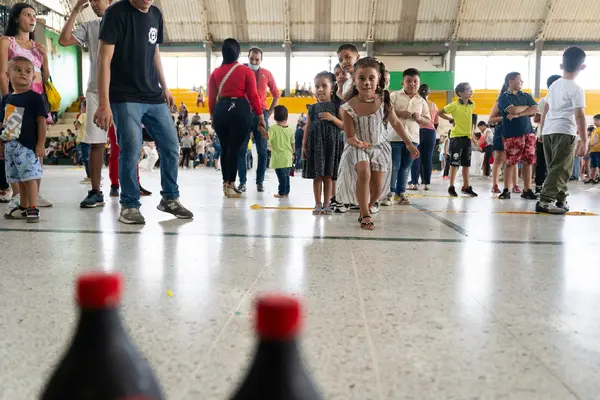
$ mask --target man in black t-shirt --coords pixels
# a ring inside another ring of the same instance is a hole
[[[118,221],[129,224],[144,224],[145,220],[140,211],[140,192],[136,169],[142,145],[142,122],[160,149],[162,196],[158,209],[182,219],[193,219],[193,214],[179,203],[179,190],[177,182],[178,166],[178,140],[169,109],[174,103],[173,97],[167,88],[157,44],[163,43],[163,20],[161,11],[148,0],[124,0],[114,4],[106,10],[100,29],[100,46],[98,54],[98,83],[99,105],[93,121],[101,128],[107,130],[113,123],[113,117],[120,149],[119,179],[121,184],[120,202],[122,207]]]

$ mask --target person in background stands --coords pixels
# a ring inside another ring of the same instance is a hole
[[[8,71],[8,62],[13,58],[19,56],[29,59],[34,64],[34,78],[30,88],[38,94],[44,94],[44,83],[49,79],[50,74],[46,47],[42,44],[35,42],[34,31],[37,23],[35,10],[31,5],[21,2],[13,5],[8,16],[4,34],[0,39],[0,95],[4,96],[11,92],[9,84]],[[14,208],[20,204],[19,185],[13,184],[9,207]],[[51,207],[52,203],[39,193],[41,179],[37,181],[38,187],[38,194],[37,207]],[[47,115],[46,122],[52,123],[51,115]],[[0,155],[3,147],[0,143]],[[5,161],[0,156],[0,163]]]
[[[304,133],[304,129],[306,122],[298,121],[295,133],[295,165],[294,167],[296,171],[300,171],[302,168],[302,145]]]
[[[490,178],[491,170],[490,160],[493,153],[493,145],[494,135],[488,124],[484,121],[480,121],[477,126],[481,133],[484,140],[481,143],[481,147],[484,154],[483,163],[483,175]]]
[[[271,166],[275,171],[279,182],[278,192],[273,196],[276,198],[288,198],[290,191],[290,170],[293,164],[294,140],[295,142],[294,131],[287,125],[288,111],[285,106],[276,106],[274,112],[274,118],[277,124],[269,128],[268,137],[272,153]]]
[[[145,224],[145,219],[140,212],[140,189],[136,173],[143,139],[142,122],[160,151],[160,161],[162,197],[157,209],[183,219],[192,219],[194,215],[179,202],[178,171],[178,140],[168,107],[174,103],[173,97],[167,88],[158,47],[163,41],[163,20],[161,11],[148,0],[125,0],[116,3],[107,10],[102,21],[100,31],[100,46],[98,56],[98,81],[99,103],[94,119],[97,126],[106,130],[113,124],[113,112],[120,148],[119,178],[122,186],[120,222],[128,224]]]
[[[585,91],[573,81],[585,67],[584,63],[586,56],[585,52],[577,47],[570,47],[563,53],[561,67],[563,71],[563,76],[552,84],[547,95],[540,125],[544,146],[544,152],[548,169],[548,173],[540,195],[540,199],[536,205],[536,212],[555,214],[564,214],[570,210],[567,201],[568,179],[572,168],[575,149],[576,138],[577,133],[581,140],[579,149],[579,156],[584,156],[588,149],[588,138],[586,128],[585,105]]]
[[[584,183],[589,184],[596,184],[600,183],[600,118],[600,114],[596,114],[593,118],[594,118],[594,124],[592,134],[590,140],[590,174],[589,179]]]
[[[186,130],[180,143],[181,145],[181,150],[182,156],[181,161],[179,166],[183,168],[185,167],[189,167],[190,157],[192,150],[193,143],[193,139]]]
[[[230,38],[224,41],[222,46],[223,64],[215,69],[210,75],[208,92],[209,102],[209,108],[212,118],[212,123],[218,137],[213,143],[216,152],[216,143],[220,142],[221,154],[221,164],[223,179],[223,192],[225,196],[232,198],[240,198],[242,193],[235,185],[240,153],[244,154],[241,170],[245,170],[245,155],[247,147],[248,134],[253,125],[254,118],[258,119],[257,126],[259,131],[265,131],[265,114],[257,92],[256,75],[250,68],[239,63],[240,45],[237,40]],[[253,116],[250,105],[255,114]]]
[[[78,116],[74,124],[77,132],[76,140],[78,145],[80,158],[85,170],[86,176],[80,183],[88,185],[92,184],[90,169],[90,155],[91,145],[85,141],[87,128],[87,124],[86,101],[84,100],[81,104],[80,108],[82,111]],[[97,130],[98,128],[93,125]]]
[[[270,72],[261,66],[263,59],[263,53],[260,48],[254,47],[248,52],[248,66],[253,72],[255,79],[258,94],[267,131],[268,129],[268,121],[279,101],[280,95],[275,80]],[[247,174],[246,165],[246,151],[251,134],[256,146],[258,159],[256,173],[256,183],[258,192],[264,192],[263,182],[268,163],[267,162],[267,139],[263,138],[258,129],[258,120],[257,116],[253,115],[251,131],[249,131],[238,156],[238,171],[240,183],[238,189],[242,192],[246,191]],[[272,96],[271,104],[267,108],[267,90],[269,90]]]

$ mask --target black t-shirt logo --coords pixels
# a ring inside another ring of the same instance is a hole
[[[153,45],[156,44],[157,40],[158,32],[156,28],[152,27],[151,27],[149,31],[149,43]]]

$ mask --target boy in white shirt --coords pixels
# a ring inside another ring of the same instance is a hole
[[[561,65],[563,72],[563,77],[554,82],[549,90],[543,110],[539,129],[542,133],[545,157],[548,169],[548,173],[541,192],[540,200],[536,205],[536,212],[555,214],[564,214],[570,210],[567,201],[567,184],[572,170],[577,133],[580,137],[579,155],[584,156],[588,148],[587,125],[585,115],[585,94],[582,88],[573,81],[585,67],[584,63],[586,56],[585,52],[577,47],[569,47],[563,54],[563,61]]]

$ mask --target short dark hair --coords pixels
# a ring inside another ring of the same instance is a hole
[[[547,80],[547,88],[551,88],[549,87],[557,80],[561,78],[561,76],[559,75],[551,75]]]
[[[593,116],[593,120],[594,119],[597,120],[595,119],[600,119],[600,114],[597,114]]]
[[[341,65],[338,63],[337,63],[334,68],[334,70],[340,68],[338,69],[342,69]]]
[[[352,51],[353,52],[357,54],[359,54],[357,47],[353,44],[348,43],[346,44],[342,44],[342,45],[338,47],[336,54],[338,54],[343,51],[346,50]]]
[[[409,68],[403,71],[403,77],[410,76],[419,76],[420,78],[420,73],[418,69],[414,68]]]
[[[276,122],[283,122],[287,120],[288,118],[288,110],[285,106],[281,105],[279,105],[274,108],[274,118]]]
[[[563,54],[562,58],[563,70],[566,72],[574,72],[578,70],[583,64],[586,58],[586,53],[579,47],[574,46],[566,49]]]
[[[591,125],[589,127],[588,125],[587,131],[590,133],[594,131],[595,130],[595,126]]]
[[[253,47],[249,50],[248,55],[249,57],[251,53],[255,52],[260,54],[261,60],[263,59],[263,51],[258,47]]]
[[[462,93],[466,91],[467,86],[469,86],[471,85],[467,82],[460,82],[455,88],[455,92],[457,96],[460,96],[460,93]]]
[[[488,126],[488,124],[484,121],[479,121],[479,123],[477,125],[478,127],[483,126]]]

